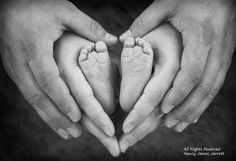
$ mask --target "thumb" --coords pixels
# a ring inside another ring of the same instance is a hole
[[[71,2],[68,2],[70,6],[65,9],[66,10],[60,17],[61,20],[63,24],[67,28],[71,30],[77,34],[89,40],[94,42],[99,41],[103,41],[108,45],[112,45],[116,43],[118,39],[117,38],[117,37],[109,33],[97,22],[81,11],[72,4],[69,3]]]
[[[170,15],[171,9],[172,9],[174,5],[174,1],[172,0],[156,0],[136,18],[130,27],[129,30],[124,33],[120,36],[120,41],[122,42],[129,37],[141,37],[156,27],[164,20]]]

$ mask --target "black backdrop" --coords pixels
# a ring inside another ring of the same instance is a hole
[[[236,150],[235,138],[236,120],[236,103],[235,99],[236,93],[236,64],[235,55],[233,58],[232,64],[227,76],[224,86],[214,101],[200,119],[198,123],[191,126],[181,134],[177,134],[171,129],[161,127],[131,148],[126,153],[121,155],[117,158],[112,158],[96,138],[86,132],[79,138],[66,141],[57,136],[39,117],[23,98],[18,89],[5,72],[0,62],[0,101],[1,105],[0,120],[0,161],[25,160],[50,160],[54,161],[59,160],[67,161],[74,160],[137,160],[157,160],[161,161],[176,160],[230,160],[234,157]],[[73,1],[80,9],[103,25],[108,31],[118,36],[127,29],[134,19],[140,13],[152,2],[148,1],[127,0],[123,1],[107,0],[80,0],[78,1]],[[189,157],[183,155],[183,149],[188,146],[193,147],[220,147],[226,154],[222,157]],[[119,54],[121,51],[121,44],[112,47],[112,52]]]

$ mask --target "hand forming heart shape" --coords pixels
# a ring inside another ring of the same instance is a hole
[[[179,67],[180,42],[178,33],[169,25],[164,24],[141,38],[129,38],[124,41],[124,46],[120,60],[110,52],[111,59],[110,60],[106,44],[101,41],[93,43],[74,34],[70,33],[65,33],[56,45],[54,53],[57,63],[62,75],[65,79],[77,82],[78,85],[71,87],[72,94],[76,97],[80,97],[81,102],[78,104],[84,104],[84,110],[88,114],[98,113],[100,118],[90,120],[85,114],[82,118],[82,124],[104,144],[113,155],[118,155],[120,151],[124,152],[127,148],[145,136],[156,128],[160,124],[162,115],[157,108],[153,113],[132,131],[122,135],[118,144],[117,139],[105,131],[108,135],[98,128],[99,124],[98,119],[107,119],[104,112],[101,112],[101,106],[107,114],[112,114],[119,105],[115,105],[115,100],[120,100],[121,108],[128,112],[134,107],[139,108],[144,108],[150,104],[150,95],[154,94],[161,89],[155,89],[155,84],[165,80],[169,85],[165,87],[162,86],[163,90],[167,91]],[[118,72],[118,64],[121,64],[120,70],[121,80],[120,93],[118,87],[119,87]],[[83,90],[83,95],[79,95],[78,91]],[[154,73],[151,72],[154,66]],[[132,117],[136,117],[134,112]]]
[[[124,152],[128,147],[144,137],[158,126],[162,115],[159,109],[159,104],[162,112],[168,113],[164,119],[164,123],[168,128],[175,127],[175,131],[182,132],[191,122],[196,122],[217,94],[223,83],[230,64],[236,41],[235,31],[236,25],[235,0],[205,0],[201,1],[189,0],[156,0],[139,16],[135,20],[127,32],[121,35],[120,40],[125,44],[121,56],[121,92],[115,89],[116,97],[113,96],[112,79],[115,85],[119,85],[114,77],[115,73],[110,74],[109,69],[110,64],[117,70],[116,64],[110,63],[106,45],[111,45],[117,42],[117,37],[105,31],[102,26],[82,12],[71,3],[66,0],[57,1],[53,0],[42,1],[38,0],[31,1],[25,0],[9,0],[0,2],[1,27],[0,42],[2,61],[7,72],[19,88],[26,99],[49,126],[62,137],[67,139],[71,136],[76,137],[80,135],[81,129],[76,123],[80,118],[82,109],[82,118],[81,123],[103,143],[113,155],[118,155],[120,151]],[[118,142],[114,136],[115,128],[108,114],[114,111],[115,101],[119,94],[120,107],[126,111],[130,111],[123,124],[123,134]],[[65,34],[59,42],[58,53],[62,52],[68,54],[58,54],[57,60],[58,67],[53,57],[53,51],[54,43],[67,31],[71,31],[82,37]],[[178,34],[173,28],[181,34],[182,39],[178,38]],[[63,41],[68,41],[70,45],[64,45]],[[171,26],[161,24],[167,21]],[[87,39],[97,44],[92,43],[80,37]],[[98,42],[102,39],[106,44]],[[59,50],[65,47],[67,50]],[[180,62],[180,53],[182,53]]]

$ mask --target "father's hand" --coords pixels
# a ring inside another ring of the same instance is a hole
[[[61,78],[56,64],[53,58],[53,43],[62,35],[65,30],[70,30],[90,40],[94,41],[103,40],[108,44],[112,44],[116,42],[117,38],[109,34],[96,22],[79,10],[72,4],[65,0],[6,0],[0,2],[0,50],[4,66],[7,72],[17,85],[22,93],[30,104],[31,104],[45,122],[62,137],[66,139],[70,136],[77,137],[80,133],[81,129],[73,123],[80,121],[81,113],[75,100],[70,94],[68,87]],[[104,130],[107,127],[99,127]],[[115,132],[110,131],[110,135]]]
[[[120,38],[122,40],[130,36],[140,37],[157,27],[163,22],[168,22],[174,26],[182,35],[184,49],[181,62],[181,68],[174,81],[173,86],[164,97],[161,106],[163,112],[168,113],[165,119],[165,124],[167,127],[171,127],[175,126],[175,130],[180,132],[186,128],[191,123],[198,119],[214,98],[220,89],[224,81],[228,69],[230,65],[232,55],[234,50],[236,39],[235,31],[236,33],[236,5],[234,0],[156,0],[136,19],[127,32],[123,34]],[[152,108],[153,108],[160,103],[161,99],[156,99],[156,101]],[[139,115],[139,121],[142,120],[147,116]],[[124,129],[125,129],[130,125],[127,123]],[[132,130],[130,127],[128,131]]]

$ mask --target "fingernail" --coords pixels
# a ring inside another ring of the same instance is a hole
[[[120,40],[125,40],[126,39],[132,35],[130,30],[127,31],[120,36]]]
[[[197,119],[195,119],[193,123],[197,123],[199,119],[198,117]]]
[[[128,149],[128,145],[127,142],[123,142],[125,143],[121,143],[120,148],[121,152],[124,153],[126,153],[124,152]]]
[[[176,125],[179,121],[174,119],[173,120],[169,120],[167,123],[167,127],[170,128],[171,128]]]
[[[114,157],[115,156],[115,152],[113,150],[109,149],[110,154]]]
[[[70,112],[67,114],[68,116],[71,120],[72,121],[76,123],[78,121],[77,117],[72,113]]]
[[[104,131],[108,136],[112,137],[114,134],[114,133],[109,127],[105,127]]]
[[[58,129],[57,132],[62,138],[67,139],[69,138],[69,134],[64,130],[62,129]]]
[[[183,122],[179,123],[176,127],[176,131],[178,132],[182,132],[189,124],[185,122]]]
[[[123,130],[125,134],[126,134],[132,131],[133,127],[133,125],[131,124],[129,124],[125,126]]]
[[[118,38],[115,36],[109,33],[106,33],[106,40],[114,42],[117,41]]]
[[[71,127],[67,129],[68,132],[72,137],[77,138],[78,136],[78,129],[75,127]]]
[[[163,109],[163,112],[167,114],[168,113],[175,107],[172,105],[168,105],[170,106],[165,106],[167,107]]]
[[[117,157],[118,155],[118,154],[115,149],[111,150],[113,149],[109,149],[110,154],[114,157]]]

